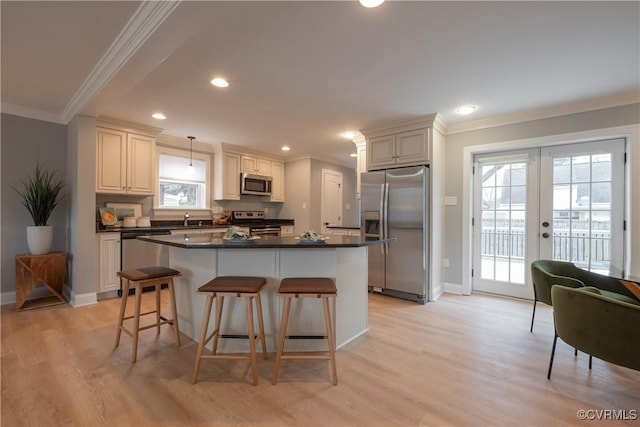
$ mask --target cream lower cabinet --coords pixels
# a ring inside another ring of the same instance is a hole
[[[97,132],[96,169],[96,193],[139,195],[155,195],[155,138],[150,136],[127,132],[114,129],[98,127]]]
[[[100,233],[96,235],[98,264],[97,273],[97,292],[102,293],[112,291],[118,291],[120,288],[120,280],[116,273],[121,270],[121,236],[119,232],[108,232],[106,233]]]
[[[222,151],[214,154],[213,200],[240,200],[240,191],[241,155],[234,153]]]
[[[272,191],[270,201],[275,202],[285,202],[285,172],[284,163],[278,162],[271,162]]]

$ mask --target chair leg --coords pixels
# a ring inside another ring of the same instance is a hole
[[[214,327],[213,345],[212,350],[212,354],[217,354],[218,339],[221,331],[221,322],[222,312],[224,301],[224,296],[217,296],[216,319]]]
[[[550,379],[552,367],[554,356],[556,345],[557,340],[558,336],[557,333],[554,333],[554,337],[552,349],[550,359],[548,373],[547,378]]]
[[[274,378],[273,385],[277,384],[279,369],[285,341],[286,337],[286,333],[288,320],[292,297],[285,297],[284,305],[280,327],[280,333],[277,352],[276,355],[276,361],[274,371]]]
[[[535,318],[536,302],[537,302],[534,298],[533,309],[531,321],[530,331],[531,333],[533,329],[534,319]]]
[[[267,360],[268,356],[266,346],[266,342],[264,328],[263,316],[261,298],[259,292],[256,295],[256,303],[258,319],[259,330],[259,334],[261,341],[262,345],[263,359]]]
[[[256,351],[255,334],[254,327],[252,301],[253,297],[247,296],[245,298],[248,329],[248,336],[250,351],[250,358],[251,362],[252,372],[253,385],[257,385],[258,380],[257,371]]]
[[[161,317],[161,284],[156,282],[155,287],[155,297],[156,309],[155,307],[156,323],[157,335],[160,335]]]
[[[142,292],[141,285],[137,284],[135,286],[135,305],[134,318],[133,337],[132,360],[134,364],[137,360],[137,353],[140,319],[141,308]]]
[[[192,383],[195,384],[197,381],[198,376],[201,362],[202,355],[206,344],[207,330],[214,297],[212,295],[208,295],[204,312],[203,319],[201,327],[200,336],[193,375]]]
[[[574,357],[577,357],[578,353],[578,352],[577,348],[574,348]]]
[[[589,368],[591,371],[592,367],[592,359],[593,359],[592,355],[589,355]]]
[[[121,297],[121,303],[119,315],[118,325],[116,337],[115,347],[118,347],[119,345],[123,324],[124,317],[126,309],[127,301],[129,292],[130,284],[129,280],[123,278],[123,293]]]
[[[331,316],[328,297],[323,297],[323,302],[325,318],[326,328],[327,337],[329,350],[330,360],[332,375],[332,383],[337,386],[337,373],[335,357],[335,349]]]
[[[174,330],[176,336],[177,346],[180,347],[181,345],[178,318],[176,300],[175,293],[175,289],[174,285],[173,278],[169,278],[168,286],[169,286],[170,301],[172,314],[172,322]]]

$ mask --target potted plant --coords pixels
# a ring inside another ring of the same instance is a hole
[[[28,176],[22,181],[23,189],[19,190],[12,186],[12,187],[21,197],[21,202],[28,210],[35,225],[27,227],[27,242],[29,247],[30,253],[34,255],[45,254],[49,252],[51,248],[53,239],[53,227],[46,224],[49,218],[55,208],[64,197],[61,191],[65,184],[61,181],[55,180],[56,171],[50,171],[45,169],[37,162],[34,176]]]

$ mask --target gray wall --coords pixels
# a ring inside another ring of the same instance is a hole
[[[640,123],[640,104],[625,106],[562,116],[449,135],[446,136],[445,149],[446,168],[445,175],[446,196],[457,196],[458,204],[454,206],[446,206],[445,243],[446,241],[445,258],[449,258],[449,267],[445,272],[445,283],[462,284],[463,278],[463,258],[468,252],[468,248],[463,248],[463,208],[462,204],[464,188],[468,183],[463,182],[464,148],[503,142],[508,142],[526,139],[622,126]],[[640,206],[640,197],[636,188],[632,200],[632,205]],[[632,141],[635,150],[640,150],[640,141]],[[640,165],[631,163],[631,168],[636,171]]]
[[[19,197],[11,187],[21,188],[21,182],[25,176],[33,173],[37,162],[49,169],[57,169],[57,177],[66,181],[67,157],[67,128],[63,125],[25,118],[2,113],[1,118],[1,215],[0,226],[2,231],[0,251],[1,263],[1,280],[0,288],[2,293],[15,291],[15,254],[29,253],[26,238],[26,226],[33,225],[30,215],[20,202]],[[54,210],[48,224],[54,226],[53,251],[68,251],[67,239],[68,197]],[[68,186],[63,192],[68,193]]]
[[[343,224],[347,226],[359,224],[358,207],[358,202],[356,198],[356,172],[354,168],[350,168],[315,159],[308,158],[287,162],[285,166],[285,202],[280,214],[280,218],[291,218],[295,220],[295,233],[301,233],[310,229],[321,230],[321,203],[322,169],[328,169],[342,173],[343,177],[343,209],[342,214]]]

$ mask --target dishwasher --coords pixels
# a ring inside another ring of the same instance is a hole
[[[163,235],[169,235],[172,233],[168,230],[159,230],[155,231],[145,230],[132,230],[121,232],[121,269],[126,270],[144,267],[157,266],[169,267],[169,246],[146,242],[137,239],[138,236]],[[120,288],[118,292],[118,296],[122,296],[122,278]],[[143,292],[154,288],[153,287],[143,288]],[[132,288],[129,293],[131,295],[134,291]],[[161,285],[164,288],[168,285]]]

